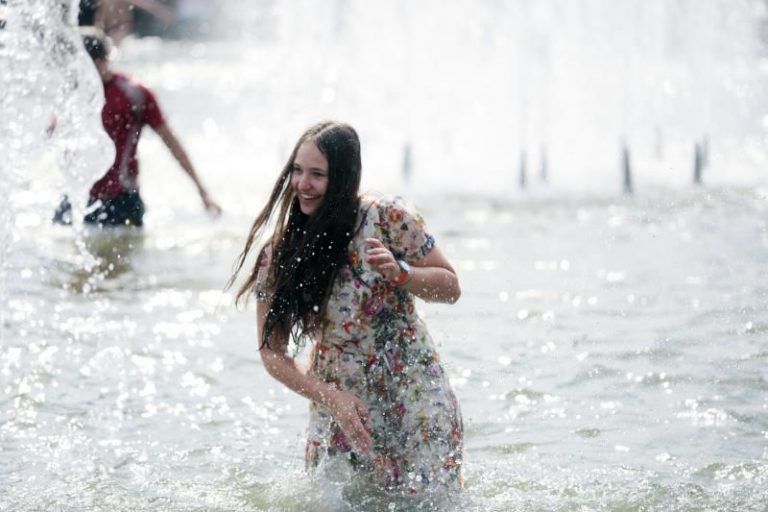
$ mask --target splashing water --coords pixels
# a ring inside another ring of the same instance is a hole
[[[1,108],[9,121],[1,126],[9,157],[2,162],[3,175],[13,179],[15,186],[35,190],[34,185],[52,187],[73,197],[73,205],[82,204],[87,196],[87,189],[104,171],[114,158],[114,147],[101,127],[101,109],[104,102],[103,89],[93,64],[83,49],[79,34],[72,24],[77,2],[71,8],[59,1],[51,0],[16,1],[10,0],[5,9],[7,19],[0,41],[4,70],[2,77],[3,96]]]
[[[101,127],[101,108],[104,102],[102,86],[93,64],[83,49],[79,34],[74,26],[78,3],[74,0],[70,3],[53,0],[9,0],[0,5],[3,27],[0,31],[0,63],[4,71],[0,77],[1,105],[4,121],[0,126],[0,153],[4,154],[0,167],[0,271],[4,273],[6,253],[13,240],[16,214],[42,201],[52,205],[61,194],[70,197],[73,205],[73,215],[78,234],[89,185],[102,174],[114,157],[114,146]],[[86,262],[90,261],[82,242],[82,237],[78,235],[76,243]]]

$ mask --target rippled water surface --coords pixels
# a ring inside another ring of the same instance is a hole
[[[466,493],[454,508],[464,510],[762,510],[768,498],[768,284],[764,271],[768,258],[766,190],[657,191],[633,200],[579,199],[495,201],[438,197],[416,198],[439,242],[458,268],[465,293],[455,306],[422,305],[464,410],[466,428]],[[303,442],[307,404],[268,377],[258,358],[252,307],[239,313],[221,290],[250,219],[232,212],[215,221],[192,209],[158,206],[151,208],[144,234],[88,235],[85,243],[97,259],[91,269],[78,253],[71,231],[47,225],[47,210],[32,204],[16,218],[17,236],[9,255],[6,314],[0,360],[0,510],[390,510],[388,500],[368,501],[337,485],[315,486],[303,472]],[[392,502],[394,509],[409,509],[408,503]]]

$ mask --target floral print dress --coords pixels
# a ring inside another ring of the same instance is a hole
[[[425,257],[434,246],[434,238],[426,232],[424,221],[418,212],[398,198],[375,198],[364,196],[361,202],[358,230],[349,246],[348,264],[340,269],[327,305],[325,325],[321,339],[315,340],[309,371],[320,379],[353,394],[368,407],[372,429],[373,455],[355,454],[331,414],[317,403],[311,402],[306,457],[308,468],[315,468],[326,457],[344,457],[359,471],[364,472],[383,488],[411,493],[442,487],[455,490],[461,487],[463,432],[460,410],[426,326],[415,311],[414,296],[403,288],[391,286],[364,261],[365,238],[377,238],[399,258],[412,264]]]

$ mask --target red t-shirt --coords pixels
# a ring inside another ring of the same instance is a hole
[[[136,190],[138,186],[138,161],[136,157],[137,144],[144,124],[156,129],[163,125],[165,121],[154,94],[144,86],[119,73],[114,73],[110,80],[104,83],[105,104],[102,110],[102,121],[105,130],[114,143],[116,150],[115,161],[105,175],[92,186],[90,193],[91,198],[106,199],[113,198],[129,190]]]

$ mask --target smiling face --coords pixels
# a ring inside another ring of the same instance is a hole
[[[295,156],[291,173],[291,186],[298,198],[301,212],[308,216],[316,212],[323,200],[327,189],[329,176],[327,159],[312,140],[308,140],[300,145]]]

